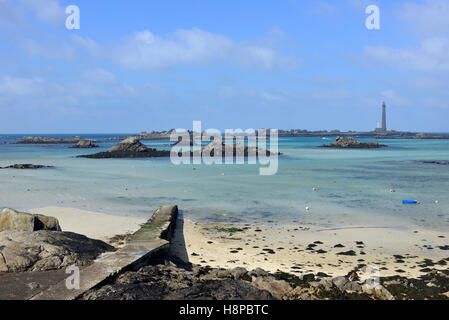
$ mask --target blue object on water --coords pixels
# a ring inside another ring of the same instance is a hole
[[[416,200],[403,200],[403,202],[402,200],[403,204],[416,204],[419,202]]]

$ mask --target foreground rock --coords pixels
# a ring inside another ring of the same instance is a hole
[[[5,167],[0,167],[0,169],[33,169],[48,168],[52,168],[52,166],[37,165],[31,164],[15,164]]]
[[[81,149],[88,148],[97,148],[100,146],[96,144],[91,140],[80,140],[74,145],[69,148],[77,148]]]
[[[362,142],[352,138],[337,137],[335,141],[331,143],[323,145],[320,147],[335,148],[358,148],[362,149],[377,148],[387,147],[386,145],[378,143],[379,142]]]
[[[15,272],[55,270],[75,264],[78,266],[83,266],[91,263],[100,254],[107,251],[113,251],[114,248],[100,240],[93,240],[79,234],[68,232],[62,232],[58,220],[55,218],[42,215],[38,215],[20,212],[12,209],[4,209],[0,217],[0,272]]]
[[[239,267],[230,270],[188,265],[175,260],[167,260],[163,258],[153,258],[148,265],[118,274],[99,287],[87,291],[81,298],[87,300],[161,300],[184,299],[189,300],[222,299],[250,300],[254,299],[267,300],[279,299],[286,300],[345,300],[349,299],[382,300],[425,299],[449,299],[449,270],[440,271],[434,270],[419,279],[409,279],[398,276],[379,279],[379,283],[373,288],[358,280],[357,274],[353,272],[349,275],[332,278],[323,273],[298,276],[282,272],[270,273],[258,268],[252,271]]]
[[[82,140],[84,140],[84,139],[78,136],[76,136],[72,138],[54,138],[38,136],[29,136],[31,137],[26,137],[18,141],[17,144],[60,144],[77,143]]]
[[[79,157],[100,159],[103,158],[138,158],[161,157],[166,157],[170,156],[170,151],[158,150],[153,148],[149,148],[140,142],[138,137],[130,137],[112,147],[105,152],[96,153],[96,154],[77,156]]]
[[[74,264],[78,266],[82,266],[90,264],[100,254],[107,251],[111,251],[115,248],[99,240],[93,240],[79,234],[69,232],[42,230],[33,232],[12,230],[0,232],[0,272],[14,272],[54,270],[66,267]]]
[[[31,214],[22,212],[18,212],[13,209],[8,208],[3,210],[0,216],[0,231],[14,230],[19,231],[24,231],[31,232],[40,230],[61,231],[61,229],[58,220],[55,218],[37,214]]]

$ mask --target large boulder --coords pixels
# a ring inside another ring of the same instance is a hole
[[[79,234],[69,232],[42,230],[33,232],[25,231],[15,231],[4,231],[0,232],[0,272],[17,272],[54,270],[66,267],[72,265],[83,266],[89,264],[103,252],[115,250],[114,248],[100,240],[94,240]]]
[[[0,216],[0,231],[14,230],[31,232],[40,230],[61,231],[61,229],[58,220],[55,218],[42,215],[19,212],[13,209],[8,208],[3,210]]]

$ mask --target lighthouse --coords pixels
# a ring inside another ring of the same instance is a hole
[[[387,103],[383,102],[382,107],[382,124],[383,125],[379,126],[379,122],[377,128],[376,127],[375,132],[380,133],[385,133],[387,132],[386,117],[386,104]]]

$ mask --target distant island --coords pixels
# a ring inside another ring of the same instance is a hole
[[[449,139],[449,134],[426,133],[410,132],[390,130],[384,132],[372,131],[350,131],[344,132],[337,130],[325,130],[313,131],[298,129],[291,129],[289,130],[278,130],[278,137],[341,137],[364,138],[387,139]],[[37,136],[31,136],[18,139],[17,144],[66,144],[73,143],[77,144],[87,140],[77,136],[70,138],[60,138]],[[135,135],[118,136],[104,139],[106,141],[121,141],[131,137],[136,137],[140,140],[169,140],[174,129],[166,131],[153,131],[149,133],[145,132]],[[97,142],[97,141],[89,139],[90,143]],[[271,129],[267,129],[267,134],[269,134]],[[189,131],[189,135],[193,135],[193,132]],[[256,135],[258,135],[258,130],[256,130]]]

